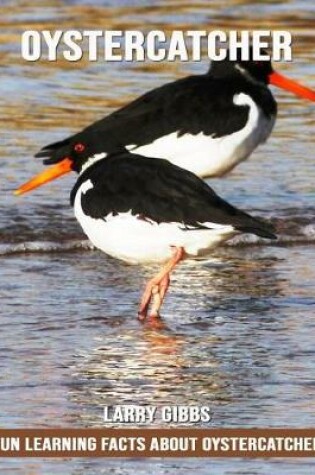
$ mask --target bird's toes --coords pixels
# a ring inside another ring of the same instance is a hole
[[[159,319],[161,318],[160,314],[158,310],[153,309],[153,311],[152,309],[148,315],[148,318],[151,319]]]
[[[139,321],[143,321],[145,320],[147,316],[146,313],[142,312],[139,311],[138,314],[138,319]]]

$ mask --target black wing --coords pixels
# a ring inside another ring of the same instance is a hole
[[[165,222],[177,222],[196,229],[212,228],[210,223],[229,225],[240,231],[253,233],[266,238],[275,238],[272,226],[248,215],[229,204],[222,199],[206,184],[193,174],[162,159],[147,158],[125,152],[120,154],[112,155],[98,162],[89,168],[79,178],[71,194],[71,204],[73,204],[76,192],[81,184],[88,179],[92,181],[93,187],[81,196],[81,205],[84,213],[94,218],[104,219],[111,213],[116,214],[131,211],[133,215],[138,215],[158,223]]]
[[[47,145],[35,156],[40,157],[50,157],[46,163],[53,163],[69,152],[68,148],[78,141],[88,140],[90,134],[98,133],[102,145],[102,150],[107,153],[115,151],[118,147],[130,145],[143,146],[160,137],[176,132],[180,135],[187,133],[195,135],[201,132],[214,137],[221,137],[236,132],[245,126],[248,118],[249,106],[238,106],[233,103],[233,98],[236,93],[244,91],[244,82],[239,82],[238,79],[222,78],[220,80],[209,75],[200,75],[192,76],[167,84],[148,92],[131,103],[89,126],[82,131],[62,141]]]

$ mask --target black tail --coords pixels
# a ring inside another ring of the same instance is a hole
[[[264,220],[249,216],[246,212],[246,219],[244,219],[244,224],[239,224],[241,225],[236,226],[236,229],[242,232],[247,233],[251,233],[263,238],[272,239],[277,239],[274,226],[270,223],[265,222]]]

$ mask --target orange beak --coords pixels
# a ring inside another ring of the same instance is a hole
[[[61,176],[71,171],[72,171],[72,161],[68,158],[64,158],[62,161],[51,167],[45,170],[34,177],[29,181],[20,186],[14,193],[16,195],[20,195],[32,190]]]
[[[272,72],[269,76],[269,80],[270,84],[289,91],[303,98],[308,99],[315,102],[315,91],[312,90],[276,72]]]

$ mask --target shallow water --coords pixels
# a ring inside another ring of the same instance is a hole
[[[284,426],[289,427],[315,427],[314,344],[314,225],[315,169],[313,164],[315,108],[312,104],[280,91],[275,91],[279,106],[279,116],[272,138],[225,180],[212,180],[211,184],[221,195],[240,207],[272,219],[280,236],[277,244],[241,238],[218,250],[209,261],[183,263],[175,273],[160,327],[139,323],[136,319],[137,302],[145,280],[156,269],[128,266],[91,249],[74,218],[68,203],[74,176],[63,179],[20,199],[13,197],[11,191],[38,170],[40,163],[31,157],[43,145],[61,138],[118,107],[142,92],[165,82],[192,72],[202,72],[209,66],[205,63],[163,64],[47,63],[24,63],[19,58],[19,35],[26,29],[84,28],[119,29],[129,28],[200,29],[286,28],[294,33],[294,63],[279,65],[278,69],[314,88],[314,6],[308,1],[257,3],[234,0],[225,8],[221,2],[154,1],[147,7],[128,2],[72,1],[27,1],[14,2],[2,1],[1,29],[3,33],[0,48],[2,72],[0,80],[1,134],[4,138],[0,164],[4,194],[0,215],[1,303],[2,337],[0,348],[0,427],[55,426],[102,426],[102,406],[110,404],[187,404],[210,405],[213,410],[211,426],[220,427]],[[310,474],[312,467],[310,460],[237,460],[154,460],[112,461],[82,460],[52,461],[40,459],[29,461],[8,460],[0,462],[1,473],[19,473],[124,474],[209,473],[210,467],[218,474]]]

